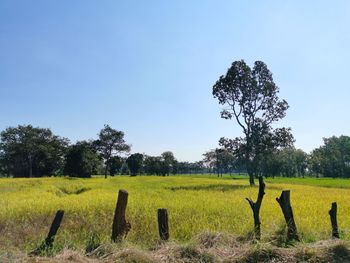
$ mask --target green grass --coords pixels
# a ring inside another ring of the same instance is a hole
[[[300,177],[290,177],[292,178],[284,177],[274,177],[276,178],[269,177],[264,180],[269,183],[286,184],[292,184],[303,185],[316,186],[334,188],[350,188],[350,178],[330,178],[322,177],[318,178],[305,176],[304,178]],[[235,174],[231,175],[225,173],[222,178],[225,179],[239,180],[240,179],[248,180],[248,175],[239,175]],[[195,175],[191,175],[191,177],[202,178],[209,178],[218,179],[217,175],[213,174],[199,174]],[[183,176],[188,176],[187,174]]]
[[[127,209],[127,217],[132,227],[126,241],[137,246],[149,248],[158,244],[159,240],[157,226],[157,208],[168,208],[171,239],[183,244],[202,232],[219,232],[236,235],[244,239],[248,238],[253,226],[252,212],[245,198],[249,197],[256,198],[258,189],[254,187],[249,187],[247,177],[241,176],[218,178],[213,175],[197,175],[195,176],[174,176],[164,177],[148,176],[126,177],[122,176],[106,179],[99,177],[88,179],[51,178],[29,179],[0,179],[0,248],[7,249],[15,248],[27,251],[35,248],[45,237],[57,209],[65,209],[65,215],[55,242],[55,248],[58,250],[63,247],[84,249],[93,234],[101,243],[108,243],[110,239],[112,221],[118,190],[125,189],[129,192],[129,201]],[[338,220],[342,238],[350,240],[350,188],[350,180],[342,179],[289,178],[266,179],[266,192],[261,209],[262,230],[263,240],[269,242],[277,242],[284,225],[283,215],[275,199],[285,189],[290,189],[296,223],[304,243],[330,238],[330,225],[328,211],[332,202],[338,201]]]

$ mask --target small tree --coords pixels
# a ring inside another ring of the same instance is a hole
[[[113,129],[108,125],[104,125],[104,127],[100,132],[98,135],[99,139],[94,142],[94,144],[98,152],[99,152],[105,163],[105,178],[107,178],[107,173],[109,169],[110,161],[111,157],[121,153],[126,153],[130,151],[130,145],[126,144],[124,138],[124,132]]]
[[[254,176],[256,175],[258,164],[262,154],[266,153],[269,149],[277,147],[281,144],[286,143],[291,143],[293,139],[289,129],[282,128],[273,130],[271,124],[283,118],[288,107],[288,103],[284,100],[280,100],[277,96],[279,89],[273,80],[272,75],[265,64],[260,61],[256,61],[252,70],[243,60],[233,62],[226,75],[221,76],[214,86],[212,93],[214,97],[218,99],[219,103],[225,107],[221,112],[221,117],[225,119],[233,119],[242,129],[244,136],[231,140],[223,138],[220,139],[220,144],[231,150],[238,156],[245,160],[245,164],[249,177],[250,184],[254,185]]]

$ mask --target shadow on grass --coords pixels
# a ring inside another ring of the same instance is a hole
[[[348,248],[345,244],[341,244],[341,243],[329,248],[329,253],[334,261],[335,262],[350,262],[350,252]]]

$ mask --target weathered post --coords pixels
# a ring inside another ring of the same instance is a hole
[[[296,225],[294,219],[292,208],[290,204],[290,190],[285,190],[287,191],[282,191],[280,198],[276,198],[276,199],[280,206],[282,210],[285,220],[287,224],[288,231],[287,232],[287,236],[288,240],[295,240],[300,241],[297,231]]]
[[[115,211],[113,223],[112,228],[112,235],[111,237],[112,241],[117,242],[121,241],[127,234],[131,228],[131,227],[130,223],[126,221],[125,217],[125,213],[128,199],[128,192],[125,190],[119,190],[118,198]]]
[[[264,189],[265,191],[265,184],[261,175],[259,178],[259,190],[257,200],[255,203],[249,198],[246,198],[253,212],[254,222],[254,228],[255,238],[258,240],[260,240],[261,236],[261,230],[260,226],[261,224],[260,217],[259,212],[260,214],[260,208],[262,203],[263,197],[265,194]]]
[[[37,248],[34,251],[30,252],[30,255],[38,255],[43,251],[48,249],[52,247],[54,240],[56,234],[61,224],[62,219],[64,214],[64,211],[62,210],[58,210],[52,223],[47,237],[43,243]]]
[[[166,209],[158,209],[158,223],[159,233],[161,240],[167,241],[169,238],[169,232],[168,217],[168,213]]]
[[[333,202],[329,211],[330,218],[332,227],[332,237],[335,238],[339,238],[338,226],[337,221],[337,203],[335,202]]]

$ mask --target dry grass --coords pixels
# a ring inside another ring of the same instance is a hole
[[[350,241],[333,240],[321,241],[315,243],[305,244],[300,243],[287,248],[276,247],[268,243],[260,243],[249,242],[243,243],[233,236],[216,233],[205,233],[195,238],[187,244],[179,244],[172,242],[158,244],[158,246],[150,250],[146,250],[129,245],[131,244],[113,245],[111,244],[97,249],[92,253],[87,254],[83,252],[66,248],[56,255],[52,257],[30,257],[25,254],[20,252],[16,252],[0,255],[0,262],[64,262],[99,263],[112,262],[135,263],[218,263],[230,262],[235,263],[280,262],[306,262],[315,263],[350,262]]]

